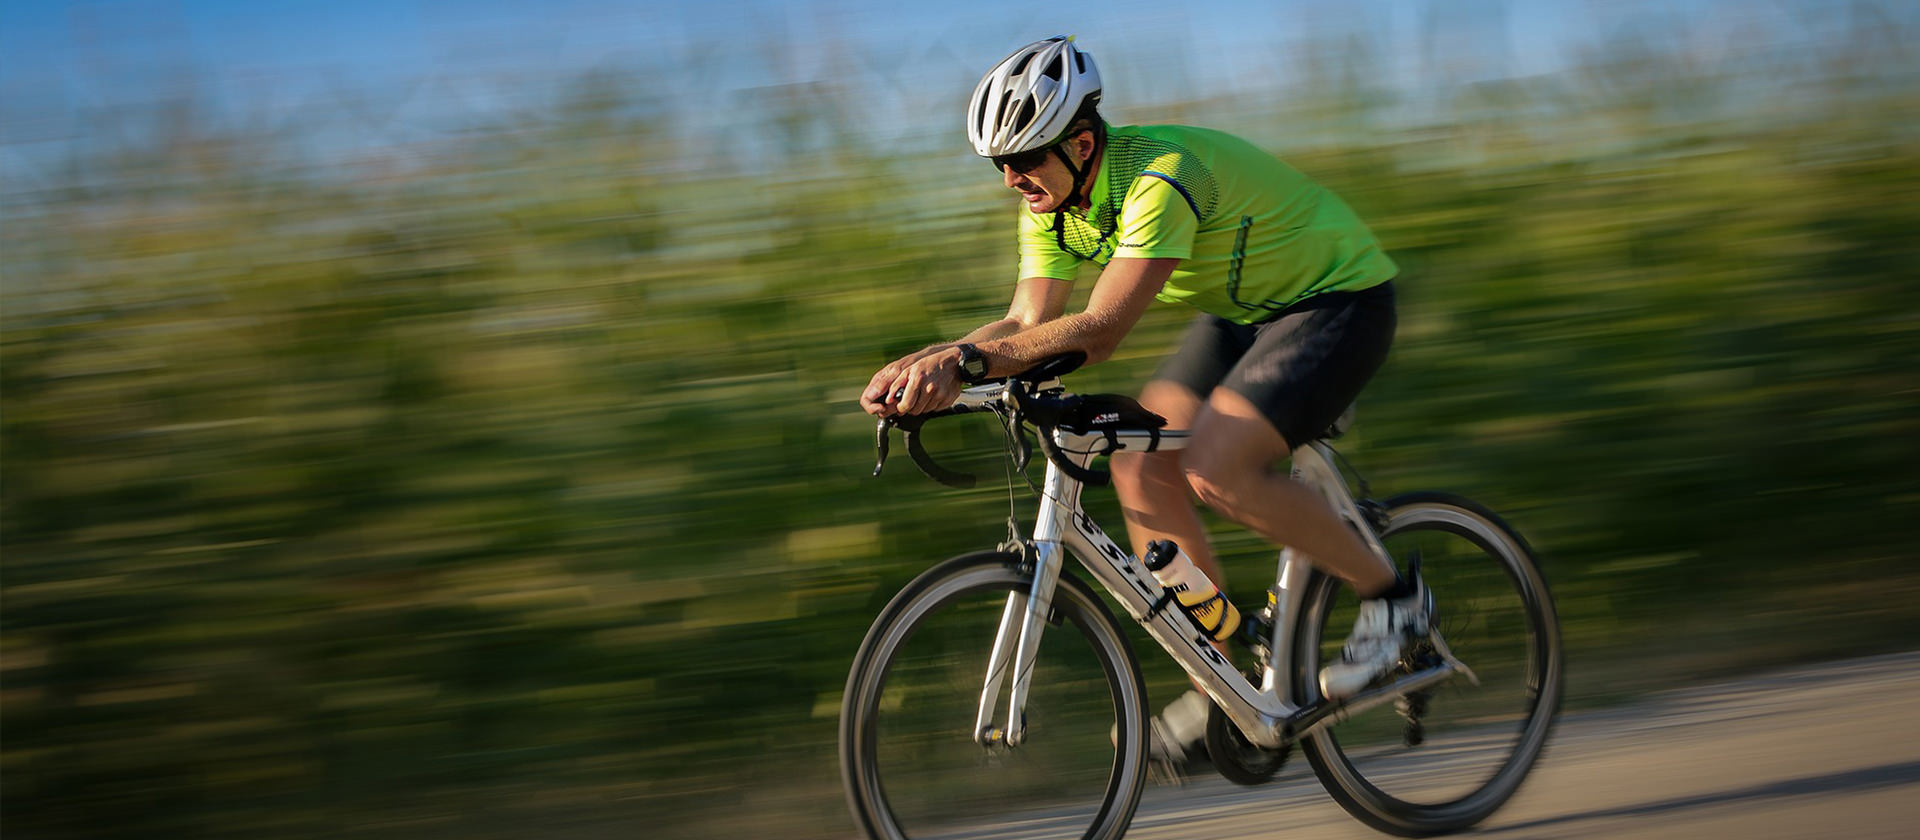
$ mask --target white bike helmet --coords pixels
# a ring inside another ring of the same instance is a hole
[[[1074,45],[1070,36],[1056,36],[1024,46],[997,64],[977,85],[969,105],[967,132],[976,153],[987,158],[1049,147],[1061,139],[1084,104],[1098,102],[1102,88],[1099,73],[1092,57]]]

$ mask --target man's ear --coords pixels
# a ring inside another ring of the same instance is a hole
[[[1083,163],[1089,162],[1094,153],[1095,143],[1094,132],[1090,129],[1083,129],[1074,135],[1073,141],[1079,160]]]

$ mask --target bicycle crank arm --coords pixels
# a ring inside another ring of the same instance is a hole
[[[1359,693],[1345,701],[1334,703],[1321,703],[1305,708],[1291,716],[1283,725],[1293,739],[1302,739],[1326,726],[1345,721],[1351,716],[1397,699],[1402,696],[1431,687],[1460,673],[1454,664],[1446,662],[1433,668],[1405,676],[1392,683]]]

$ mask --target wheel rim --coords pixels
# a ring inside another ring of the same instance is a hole
[[[1140,789],[1140,761],[1125,761],[1108,734],[1125,709],[1140,706],[1137,674],[1119,664],[1126,651],[1098,627],[1086,596],[1075,587],[1061,586],[1055,594],[1054,621],[1043,635],[1027,709],[1027,739],[1019,748],[990,750],[977,745],[971,733],[988,658],[1007,595],[1030,584],[1012,571],[981,570],[935,583],[880,633],[870,661],[886,663],[884,669],[869,669],[851,699],[855,799],[877,837],[976,837],[987,827],[1002,832],[1015,825],[1037,837],[1113,837],[1125,827]],[[1006,684],[1000,689],[999,720],[1004,720]],[[1138,735],[1129,734],[1122,745],[1134,750]]]
[[[1418,748],[1405,746],[1406,719],[1392,704],[1374,709],[1323,732],[1310,750],[1333,782],[1378,816],[1411,828],[1468,823],[1483,818],[1514,792],[1543,748],[1560,695],[1557,626],[1543,583],[1515,538],[1477,514],[1458,507],[1428,504],[1396,509],[1382,540],[1402,563],[1418,553],[1425,576],[1438,601],[1438,626],[1451,649],[1482,679],[1479,687],[1458,676],[1433,690],[1422,718],[1424,741]],[[1309,620],[1322,628],[1320,645],[1308,650],[1307,674],[1316,674],[1323,663],[1337,658],[1357,602],[1349,590],[1330,581],[1316,589]]]

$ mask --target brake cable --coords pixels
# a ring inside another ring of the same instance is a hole
[[[995,407],[995,413],[1001,417],[1003,432],[1007,438],[1007,458],[1003,465],[1007,472],[1007,487],[1009,498],[1008,535],[999,550],[1020,555],[1023,564],[1033,562],[1029,541],[1023,537],[1017,513],[1017,501],[1014,491],[1013,473],[1017,471],[1037,496],[1041,493],[1040,488],[1034,485],[1027,468],[1031,457],[1031,449],[1021,429],[1021,416],[1017,402],[1007,408]],[[1008,387],[1019,387],[1017,382],[1009,382]]]

